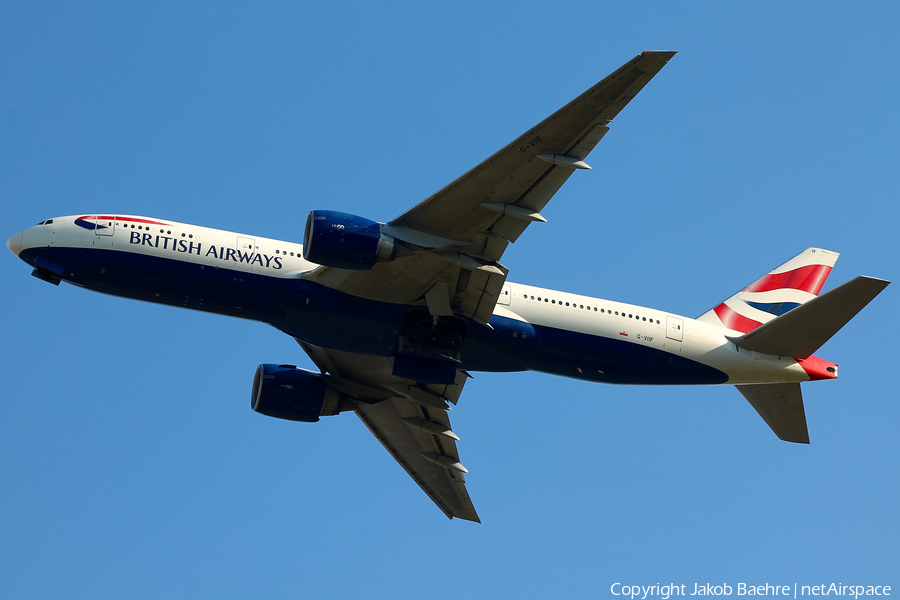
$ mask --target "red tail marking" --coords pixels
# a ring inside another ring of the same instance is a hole
[[[760,292],[786,288],[799,290],[818,295],[833,267],[822,265],[809,265],[786,272],[766,275],[743,290],[749,292]]]
[[[746,333],[760,326],[760,322],[741,315],[723,303],[716,307],[714,311],[721,321],[727,328],[741,332]]]

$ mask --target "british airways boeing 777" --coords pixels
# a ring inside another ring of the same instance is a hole
[[[471,371],[537,371],[603,383],[638,384],[731,384],[736,386],[781,440],[809,443],[800,382],[837,378],[837,366],[812,354],[890,283],[862,276],[818,296],[839,254],[814,247],[805,250],[696,319],[645,307],[509,282],[500,257],[532,222],[546,222],[540,212],[574,171],[588,169],[587,155],[608,131],[609,123],[675,53],[644,52],[448,186],[386,224],[332,210],[315,210],[308,215],[302,244],[184,224],[167,219],[108,213],[55,217],[10,236],[7,247],[33,269],[33,276],[56,285],[62,281],[108,294],[256,320],[271,325],[296,339],[321,372],[312,372],[289,365],[260,364],[253,380],[251,405],[254,411],[277,418],[309,422],[352,410],[448,517],[479,521],[469,496],[447,409],[456,402]]]

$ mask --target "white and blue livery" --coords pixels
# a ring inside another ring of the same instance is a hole
[[[251,403],[253,410],[277,418],[313,422],[324,416],[353,410],[398,462],[448,517],[479,521],[465,485],[465,477],[447,411],[456,402],[471,371],[509,372],[531,370],[603,383],[675,385],[734,384],[781,439],[807,444],[809,440],[799,382],[837,378],[837,366],[812,354],[889,284],[883,280],[862,276],[819,296],[839,254],[816,248],[809,248],[696,319],[655,309],[510,282],[500,258],[532,222],[546,222],[540,212],[572,173],[589,168],[585,158],[608,131],[610,122],[675,53],[644,52],[448,186],[386,224],[325,209],[309,213],[302,244],[184,224],[165,219],[110,213],[55,217],[10,236],[6,245],[42,280],[58,285],[61,281],[108,294],[255,320],[272,325],[297,340],[321,371],[312,372],[289,365],[260,364],[253,380]]]

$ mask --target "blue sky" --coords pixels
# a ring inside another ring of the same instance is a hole
[[[329,208],[387,221],[455,178],[646,48],[680,52],[623,112],[589,160],[594,170],[575,174],[544,212],[550,223],[533,226],[503,257],[512,280],[697,315],[809,245],[842,252],[826,290],[862,273],[897,280],[899,126],[896,28],[900,11],[893,3],[403,3],[389,4],[29,3],[0,7],[0,208],[8,235],[49,217],[97,211],[142,214],[299,242],[308,210]],[[818,353],[841,366],[841,380],[804,385],[811,446],[780,443],[733,387],[650,388],[602,386],[536,374],[475,374],[452,417],[481,525],[446,519],[351,413],[299,425],[253,414],[248,397],[255,366],[266,361],[311,364],[292,340],[264,325],[118,299],[36,280],[14,255],[2,254],[2,402],[0,408],[0,590],[9,598],[229,598],[610,597],[609,585],[699,582],[900,585],[898,402],[892,344],[898,337],[896,284],[891,286]]]

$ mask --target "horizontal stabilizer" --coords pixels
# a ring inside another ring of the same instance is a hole
[[[735,386],[780,439],[791,442],[809,444],[809,438],[801,390],[799,383],[780,383],[774,384],[740,385]]]
[[[861,276],[805,303],[741,336],[729,336],[728,339],[742,349],[772,355],[806,359],[825,343],[890,283],[881,279]]]

